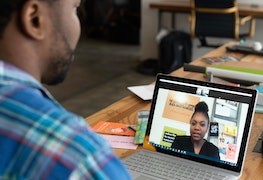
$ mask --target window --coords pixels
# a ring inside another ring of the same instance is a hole
[[[221,99],[216,99],[215,109],[214,116],[214,117],[226,120],[237,122],[238,118],[239,107],[239,103],[234,101],[227,100]]]

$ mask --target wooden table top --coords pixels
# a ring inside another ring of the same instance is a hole
[[[136,124],[137,120],[137,115],[138,111],[143,110],[149,110],[151,105],[149,101],[144,101],[140,99],[134,95],[130,95],[118,101],[94,114],[88,117],[87,116],[87,121],[91,126],[95,124],[99,121],[120,122],[131,124]],[[255,113],[254,119],[252,127],[252,131],[250,136],[243,173],[241,179],[263,179],[263,159],[261,154],[253,152],[253,149],[259,137],[263,131],[263,114]],[[225,47],[230,43],[211,51],[202,57],[208,57],[224,55],[228,55],[235,56],[241,58],[241,61],[248,62],[258,63],[258,65],[263,67],[263,55],[262,57],[254,55],[246,55],[238,53],[226,52]],[[203,74],[188,72],[186,72],[181,68],[171,73],[171,75],[202,80],[206,80]],[[115,149],[115,153],[121,158],[127,157],[129,155],[135,152],[135,150]],[[190,64],[205,66],[210,66],[200,58]],[[140,146],[136,149],[138,150],[142,147]]]
[[[150,8],[165,11],[171,11],[181,13],[190,13],[191,9],[190,4],[190,2],[185,0],[184,1],[178,0],[167,0],[165,1],[153,2],[149,4]],[[238,3],[239,13],[242,16],[246,16],[250,15],[259,18],[263,18],[263,6],[258,6],[246,4]]]

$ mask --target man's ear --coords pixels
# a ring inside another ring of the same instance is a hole
[[[46,21],[48,18],[47,10],[47,6],[44,2],[38,1],[27,1],[21,10],[19,19],[20,25],[22,29],[23,33],[24,33],[28,36],[34,39],[41,40],[46,36],[47,31],[46,27],[47,23]]]

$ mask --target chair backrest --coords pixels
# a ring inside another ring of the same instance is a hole
[[[191,0],[192,15],[191,20],[191,31],[193,36],[198,37],[202,36],[203,37],[216,37],[233,38],[238,39],[239,29],[238,24],[239,18],[237,5],[236,0]]]

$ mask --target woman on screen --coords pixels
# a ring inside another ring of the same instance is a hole
[[[190,121],[190,136],[177,136],[171,147],[176,149],[183,150],[189,152],[193,152],[193,153],[202,155],[214,158],[217,160],[220,160],[218,148],[213,144],[204,139],[204,137],[207,131],[209,126],[209,122],[208,107],[206,103],[204,102],[199,102],[196,106],[193,114]]]

